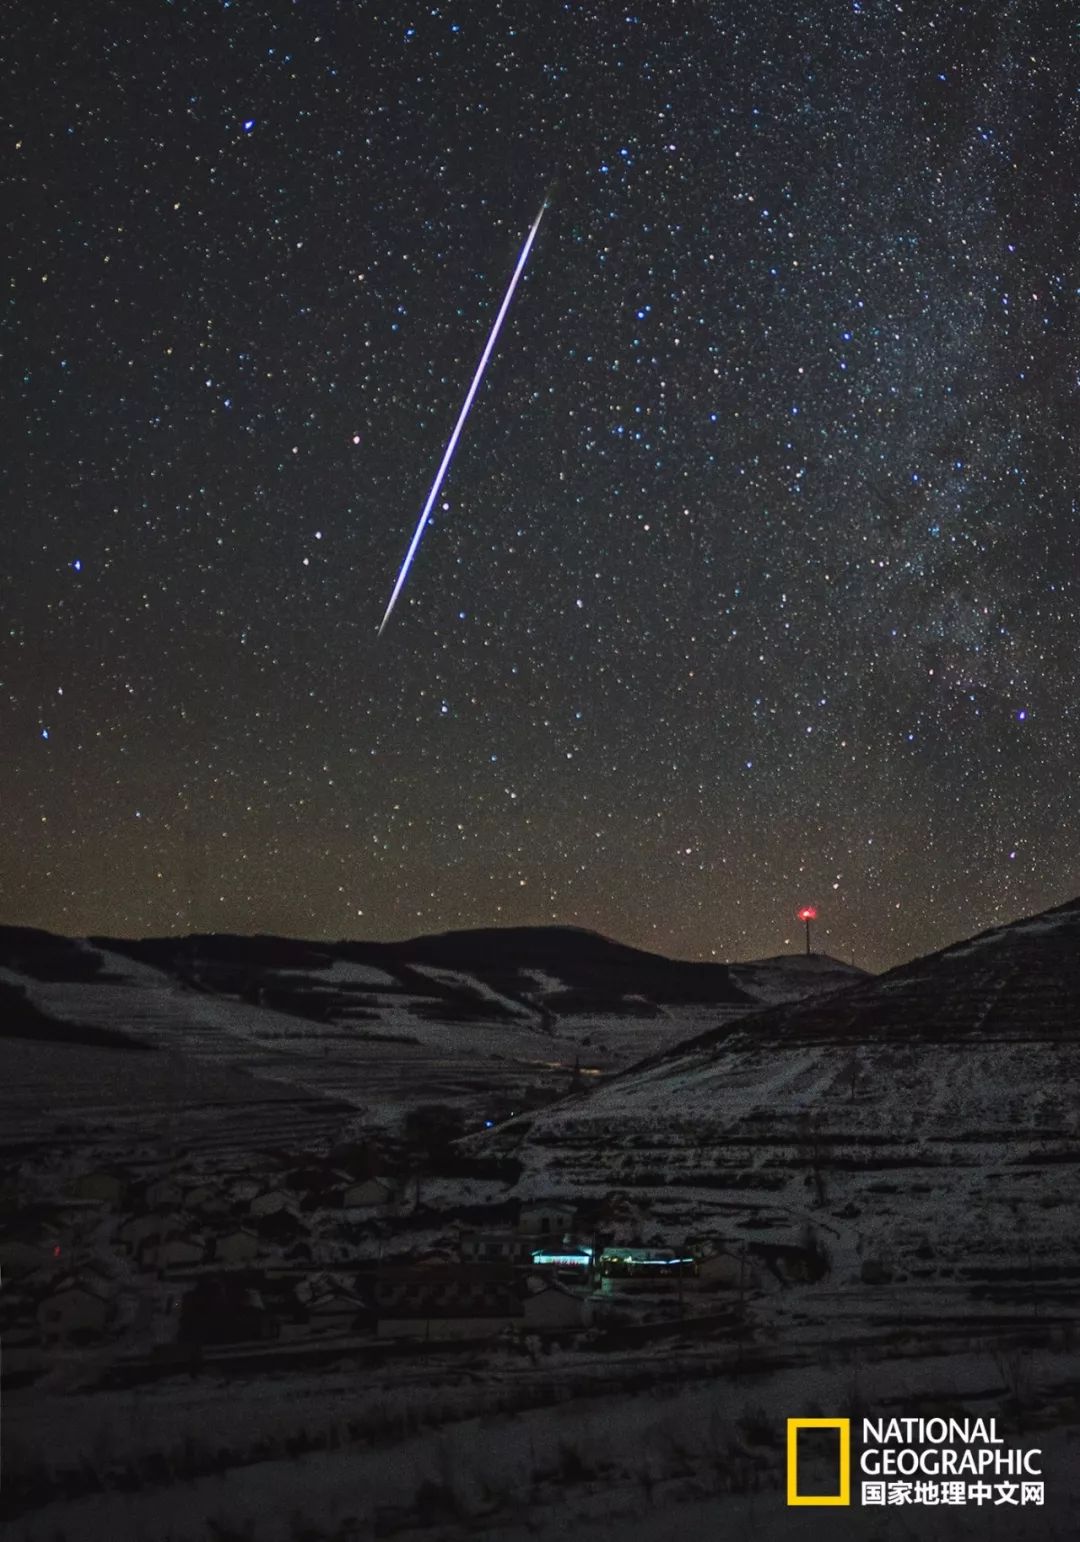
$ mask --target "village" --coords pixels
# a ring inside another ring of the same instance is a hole
[[[727,1311],[760,1284],[761,1262],[733,1241],[641,1234],[641,1219],[628,1199],[466,1204],[472,1188],[493,1189],[491,1180],[462,1184],[462,1204],[447,1203],[448,1179],[401,1160],[383,1162],[376,1147],[354,1140],[322,1152],[275,1152],[220,1171],[180,1165],[162,1172],[114,1161],[72,1174],[60,1163],[7,1180],[14,1221],[0,1247],[6,1383],[26,1384],[65,1362],[83,1376],[111,1374],[118,1365],[196,1363],[204,1353],[235,1353],[270,1346],[325,1353],[387,1342],[468,1345],[495,1338],[535,1349],[625,1327],[711,1317],[722,1298]],[[429,1182],[441,1190],[437,1207],[424,1201]]]
[[[284,1040],[249,1056],[232,1003],[187,989],[101,981],[54,982],[63,958],[21,977],[54,1012],[45,1027],[81,1035],[75,991],[88,992],[95,1023],[168,1023],[176,1047],[152,1050],[37,1037],[40,1021],[13,1019],[7,1121],[0,1149],[0,1190],[9,1224],[0,1245],[7,1435],[5,1493],[30,1542],[95,1542],[100,1535],[356,1542],[387,1536],[527,1538],[549,1516],[547,1535],[606,1535],[612,1514],[640,1517],[639,1542],[672,1535],[671,1516],[735,1515],[783,1502],[783,1419],[904,1397],[929,1413],[972,1411],[1038,1430],[1059,1472],[1068,1471],[1076,1382],[1068,1108],[1044,1089],[1071,1076],[1071,974],[1076,956],[1075,906],[908,966],[890,979],[723,1023],[601,1077],[495,1079],[473,1044],[447,1046],[385,1060],[387,1080],[338,1077],[355,1101],[307,1088],[309,1063]],[[1000,983],[992,1035],[986,1037],[986,979]],[[1051,989],[1007,993],[1025,975]]]

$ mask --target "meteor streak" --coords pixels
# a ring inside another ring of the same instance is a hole
[[[381,636],[400,594],[417,551],[429,516],[453,457],[458,441],[519,281],[525,267],[549,201],[550,192],[545,196],[540,210],[529,231],[477,367],[457,421],[446,447],[442,460],[422,511],[378,631]]]

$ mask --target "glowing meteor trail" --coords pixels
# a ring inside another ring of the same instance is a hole
[[[417,551],[429,516],[453,457],[458,441],[511,302],[517,285],[525,267],[549,201],[549,195],[545,195],[541,208],[526,238],[500,308],[494,322],[455,426],[446,447],[442,460],[421,514],[378,631],[381,636],[400,594]]]

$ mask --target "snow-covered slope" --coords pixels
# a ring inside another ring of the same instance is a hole
[[[472,1142],[477,1148],[511,1144],[526,1168],[522,1192],[600,1196],[620,1189],[635,1203],[644,1228],[668,1236],[709,1230],[758,1245],[769,1239],[801,1246],[809,1237],[830,1263],[819,1291],[853,1290],[865,1308],[868,1283],[911,1299],[915,1288],[950,1293],[964,1312],[1040,1297],[1047,1311],[1072,1294],[1080,1271],[1080,1111],[1080,900],[1056,910],[985,934],[837,994],[772,1009],[679,1046],[614,1077],[590,1096],[575,1098]]]
[[[548,1098],[568,1089],[572,1077],[605,1075],[753,1010],[760,1003],[865,977],[834,961],[794,958],[734,966],[668,960],[571,927],[455,932],[401,943],[313,943],[270,937],[202,936],[136,941],[102,938],[71,940],[22,928],[0,928],[0,986],[19,994],[39,1016],[38,1026],[61,1025],[66,1039],[100,1044],[110,1037],[178,1054],[202,1065],[218,1065],[348,1103],[375,1124],[394,1117],[404,1101],[466,1101],[485,1117],[501,1117],[525,1105],[539,1085]]]
[[[728,966],[734,984],[756,1003],[766,1006],[802,999],[810,996],[830,993],[867,979],[867,975],[853,965],[823,954],[812,953],[808,955],[795,953],[744,963],[734,963]]]

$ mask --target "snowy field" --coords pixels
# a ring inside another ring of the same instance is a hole
[[[23,1542],[94,1542],[106,1536],[132,1542],[195,1542],[207,1536],[250,1537],[262,1542],[294,1542],[297,1537],[401,1537],[431,1542],[479,1536],[498,1542],[619,1535],[641,1541],[817,1537],[874,1538],[1073,1537],[1072,1507],[1080,1497],[1080,1425],[1060,1418],[1061,1387],[1074,1399],[1080,1368],[1076,1356],[1030,1351],[1023,1436],[1001,1411],[1009,1399],[999,1360],[989,1347],[875,1360],[854,1352],[784,1369],[747,1367],[709,1351],[668,1347],[650,1357],[551,1355],[538,1368],[489,1356],[455,1372],[434,1364],[402,1370],[397,1377],[339,1374],[249,1384],[182,1382],[128,1393],[41,1400],[17,1425],[17,1460],[47,1450],[56,1454],[44,1464],[59,1485],[70,1468],[100,1475],[106,1489],[48,1502],[9,1531]],[[999,1417],[1012,1442],[1042,1447],[1047,1499],[1042,1512],[979,1514],[937,1511],[848,1511],[837,1529],[835,1516],[787,1512],[783,1491],[784,1419],[832,1411],[886,1415],[914,1409]],[[117,1448],[147,1476],[131,1491],[109,1464]],[[280,1447],[291,1437],[305,1448],[288,1455]]]

